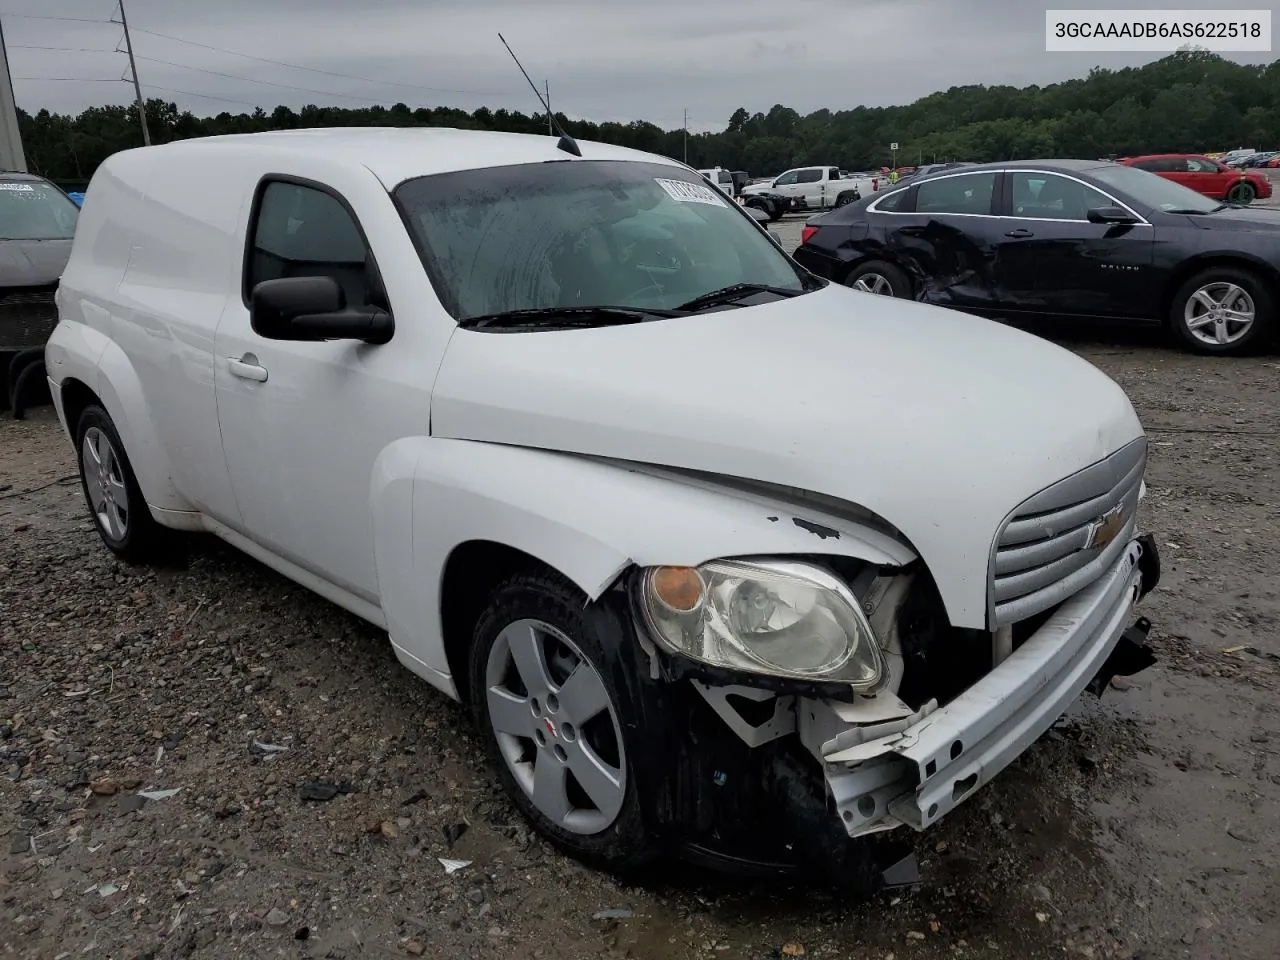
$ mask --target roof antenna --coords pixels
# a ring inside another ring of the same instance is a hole
[[[542,104],[560,136],[557,148],[575,156],[582,157],[581,149],[576,142],[565,130],[551,111],[549,105],[538,90],[503,36],[499,33],[499,38],[507,49],[518,67]]]

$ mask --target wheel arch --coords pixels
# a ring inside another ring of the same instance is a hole
[[[833,277],[837,282],[847,285],[850,277],[859,268],[877,263],[883,263],[893,267],[900,271],[906,278],[911,296],[915,296],[920,288],[919,280],[907,265],[886,250],[880,250],[862,254],[856,259],[848,261],[841,261],[841,266]]]
[[[495,586],[514,572],[530,569],[551,570],[574,584],[590,602],[599,599],[635,566],[666,564],[695,566],[717,557],[816,554],[849,557],[880,565],[901,566],[916,559],[911,549],[854,521],[823,517],[821,523],[839,531],[840,537],[821,539],[803,525],[777,522],[787,508],[706,484],[651,472],[638,465],[617,465],[585,457],[530,448],[416,436],[395,442],[378,459],[371,497],[379,599],[397,656],[405,665],[453,697],[465,697],[465,664],[475,618]]]
[[[102,401],[88,384],[76,377],[67,377],[60,385],[58,391],[61,401],[61,406],[68,434],[74,443],[76,429],[80,418],[86,408],[95,404],[102,405]]]
[[[1242,251],[1221,250],[1202,253],[1182,262],[1170,273],[1161,296],[1159,320],[1162,325],[1168,327],[1171,322],[1171,313],[1174,299],[1181,287],[1198,273],[1214,268],[1230,268],[1243,269],[1259,274],[1273,286],[1280,286],[1280,271],[1262,259]]]

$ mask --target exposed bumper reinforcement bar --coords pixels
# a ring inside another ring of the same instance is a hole
[[[1105,575],[1062,604],[1052,617],[996,668],[945,707],[928,706],[915,715],[897,722],[875,739],[867,739],[867,728],[852,728],[825,741],[821,749],[827,781],[846,831],[853,837],[905,824],[921,831],[943,817],[999,773],[1050,727],[1095,677],[1136,672],[1155,659],[1144,642],[1149,624],[1144,620],[1127,632],[1124,628],[1138,599],[1152,588],[1159,577],[1158,553],[1151,537],[1132,540],[1118,562]]]

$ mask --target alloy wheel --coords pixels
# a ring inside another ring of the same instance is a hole
[[[127,534],[129,518],[128,497],[120,457],[106,434],[97,427],[90,427],[85,433],[82,444],[81,461],[87,494],[96,521],[111,540],[121,541]]]
[[[893,290],[892,285],[888,279],[879,273],[865,273],[852,282],[852,288],[876,295],[893,296]]]
[[[1253,325],[1256,317],[1256,308],[1252,297],[1238,284],[1222,281],[1205,284],[1193,293],[1184,307],[1184,322],[1191,335],[1205,344],[1219,346],[1235,343],[1245,336]]]
[[[618,718],[604,680],[575,643],[557,628],[538,620],[525,619],[509,624],[496,638],[487,658],[485,688],[490,724],[507,767],[533,806],[555,826],[576,834],[596,834],[608,828],[618,816],[625,798],[625,752]]]

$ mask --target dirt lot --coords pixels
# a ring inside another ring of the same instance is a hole
[[[559,856],[527,831],[500,793],[459,710],[399,667],[378,632],[223,546],[202,542],[182,569],[135,569],[114,562],[93,533],[73,477],[73,456],[47,406],[26,422],[0,420],[0,957],[478,957],[759,958],[800,955],[816,958],[1219,958],[1273,960],[1280,952],[1280,527],[1277,433],[1280,357],[1210,362],[1148,339],[1127,338],[1119,344],[1069,343],[1128,389],[1154,442],[1144,523],[1159,534],[1165,579],[1146,605],[1161,663],[1097,701],[1086,700],[999,779],[916,844],[924,877],[920,889],[852,905],[828,893],[691,876],[679,866],[645,888],[624,887]],[[345,786],[333,799],[303,799],[310,780]],[[176,795],[143,801],[137,791],[178,789]],[[449,875],[438,857],[473,861]],[[622,919],[592,919],[611,907],[631,911]]]

